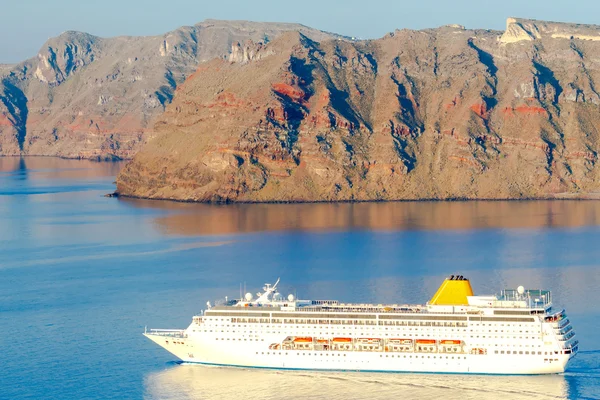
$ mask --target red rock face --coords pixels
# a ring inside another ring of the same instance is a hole
[[[5,115],[1,115],[0,113],[0,126],[7,127],[11,127],[13,126],[13,122],[9,120],[9,118]]]
[[[297,102],[301,102],[305,101],[306,94],[301,89],[297,88],[285,83],[274,83],[272,86],[274,92],[281,96],[289,97],[293,101]]]
[[[154,127],[155,138],[142,149],[118,177],[118,193],[131,196],[199,201],[305,201],[547,197],[583,195],[600,189],[597,162],[599,144],[600,108],[592,90],[600,69],[595,60],[583,57],[587,73],[582,79],[581,54],[600,52],[600,42],[577,42],[579,52],[573,50],[573,43],[564,39],[540,39],[545,50],[535,42],[504,44],[497,40],[498,33],[468,31],[450,27],[429,31],[400,31],[379,40],[366,42],[332,41],[315,42],[299,34],[287,34],[259,50],[268,56],[236,63],[214,61],[204,65],[178,90],[174,101]]]

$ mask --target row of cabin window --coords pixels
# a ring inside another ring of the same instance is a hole
[[[501,355],[505,354],[509,355],[512,354],[517,355],[515,354],[524,355],[536,355],[536,351],[524,351],[520,350],[518,351],[514,351],[506,350],[508,351],[502,350],[496,350],[495,349],[494,354],[501,354]],[[547,355],[551,354],[552,356],[553,352],[547,352],[537,351],[537,355],[543,355],[541,354]],[[557,352],[554,353],[557,354]]]
[[[231,318],[231,323],[244,323],[291,324],[338,325],[370,325],[393,326],[422,326],[445,327],[467,327],[470,325],[466,322],[451,322],[447,321],[439,322],[418,321],[374,320],[361,320],[307,319],[280,319],[258,318]],[[470,327],[489,326],[505,326],[505,323],[471,323]],[[225,323],[229,319],[222,319]],[[510,327],[510,324],[506,324],[506,327]]]
[[[194,318],[193,321],[198,323],[204,321],[209,322],[212,320],[232,320],[236,319],[249,320],[256,322],[264,322],[275,321],[289,323],[318,323],[318,321],[337,321],[337,323],[347,323],[353,321],[369,322],[373,323],[386,321],[397,324],[404,324],[412,322],[429,322],[433,324],[442,325],[446,322],[459,323],[466,323],[467,319],[448,318],[440,317],[435,318],[433,317],[397,318],[390,318],[383,315],[378,318],[375,316],[368,318],[364,318],[349,316],[329,316],[325,315],[319,316],[305,316],[301,317],[295,316],[271,316],[263,314],[264,315],[249,315],[235,316],[237,315],[217,317]],[[479,317],[470,317],[468,321],[472,324],[479,325],[493,324],[504,323],[534,323],[537,321],[533,318],[501,318]],[[299,322],[301,321],[310,321],[308,322]]]
[[[502,351],[495,350],[494,354],[519,355],[536,355],[535,351]],[[430,358],[451,359],[455,359],[455,356],[433,356],[415,355],[414,358]],[[385,357],[388,358],[413,358],[413,355],[400,355],[386,354]],[[260,355],[288,355],[288,353],[276,352],[261,352]],[[331,353],[325,352],[315,352],[314,355],[327,356]],[[537,355],[552,355],[552,352],[547,352],[537,351]],[[331,355],[334,356],[342,356],[346,357],[346,353],[336,353],[332,352]],[[297,355],[307,355],[311,357],[312,353],[302,353],[298,352]],[[382,353],[379,358],[383,358],[384,356]],[[457,359],[460,359],[460,356],[456,356]],[[259,352],[255,352],[255,354],[259,355]],[[464,355],[462,358],[467,359]],[[554,354],[558,354],[555,351]]]
[[[455,359],[455,356],[441,356],[431,355],[433,356],[427,355],[428,356],[422,355],[415,355],[414,358],[431,358],[438,359],[436,358],[443,359]],[[396,358],[394,357],[401,358],[413,358],[413,356],[411,355],[402,355],[385,354],[386,359],[387,358]],[[456,359],[466,359],[466,356],[456,356]],[[382,358],[385,356],[381,353],[380,358]]]
[[[502,339],[506,338],[502,335],[488,335],[490,336],[482,335],[475,335],[464,335],[468,338],[487,338],[491,339],[493,338],[498,339],[498,338]],[[540,336],[519,336],[507,335],[506,339],[540,339]],[[230,330],[225,330],[221,329],[220,332],[235,333],[253,333],[253,331],[244,331],[246,330],[239,331],[234,329]],[[273,334],[280,334],[283,332],[279,330],[277,331],[257,331],[254,333]],[[297,333],[315,333],[315,331],[305,330],[298,330]],[[425,336],[429,337],[432,335],[429,333],[419,333],[414,336]],[[213,330],[204,329],[203,332],[213,332]],[[405,333],[409,336],[413,336],[413,333]],[[323,330],[318,333],[323,335]],[[325,334],[329,334],[329,332],[325,331]],[[332,331],[331,333],[333,334],[336,332]],[[384,334],[387,336],[389,334]],[[282,333],[286,333],[285,331]],[[214,331],[217,332],[217,330]],[[528,333],[528,331],[525,332]]]
[[[261,352],[260,354],[263,355],[288,355],[288,352],[283,353],[281,352]],[[348,355],[345,353],[331,353],[332,356],[346,357]],[[330,354],[325,352],[319,353],[316,352],[313,354],[318,355],[324,355],[328,356]],[[302,353],[298,352],[297,355],[312,355],[312,353]],[[260,352],[254,352],[257,356]]]
[[[373,320],[338,320],[318,319],[279,319],[257,318],[231,318],[231,323],[255,323],[284,324],[303,324],[326,325],[377,325],[400,326],[427,326],[450,327],[466,327],[468,326],[467,322],[435,322],[413,321],[405,321],[383,320],[379,321]]]
[[[517,332],[517,328],[515,328],[510,330],[506,328],[506,333],[515,333],[513,334],[521,333],[519,334],[526,333],[530,333],[529,329],[524,331],[522,329]],[[492,330],[473,330],[473,332],[478,333],[482,333],[486,332],[491,333],[498,333],[497,329],[492,332]],[[227,324],[226,327],[236,327],[243,328],[243,326],[239,325],[231,325]],[[276,325],[270,326],[272,325],[268,325],[261,328],[272,328],[270,327],[276,328],[277,326]],[[531,330],[531,333],[538,333],[541,331],[539,330]],[[505,329],[501,329],[499,333],[505,333]],[[318,326],[312,326],[312,328],[317,329]],[[571,333],[569,337],[572,337],[575,333]],[[497,338],[499,336],[489,336]],[[222,326],[216,324],[213,326]],[[359,327],[355,327],[356,330]],[[386,331],[389,328],[385,328]],[[413,328],[409,328],[410,331]],[[471,335],[471,337],[476,337],[472,335]],[[487,336],[481,336],[485,338]],[[345,327],[342,328],[345,329]],[[267,333],[269,333],[268,330]],[[311,327],[306,327],[309,328]]]

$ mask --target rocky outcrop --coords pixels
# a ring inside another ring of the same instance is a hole
[[[201,63],[214,58],[229,58],[233,43],[240,43],[240,58],[247,60],[262,56],[260,45],[288,30],[300,31],[316,40],[337,36],[295,24],[262,23],[208,20],[190,27],[184,27],[160,36],[101,38],[84,33],[70,31],[51,39],[43,45],[37,56],[17,65],[0,65],[0,155],[49,155],[65,157],[105,159],[118,158],[131,158],[152,134],[150,129],[155,119],[171,101],[177,88]]]
[[[232,44],[231,51],[229,58],[229,62],[244,63],[260,59],[271,54],[266,48],[264,43],[260,42],[256,43],[248,39],[243,45],[239,42]]]
[[[600,33],[597,26],[593,25],[575,24],[568,24],[527,19],[507,18],[506,30],[499,40],[504,44],[541,39],[542,37],[551,38],[587,40],[600,41]]]
[[[571,32],[592,37],[600,28],[524,20],[509,20],[507,32],[468,30],[456,25],[421,31],[400,30],[373,41],[315,40],[299,33],[287,33],[260,48],[261,57],[244,57],[243,45],[233,61],[218,59],[206,63],[177,90],[176,96],[154,126],[153,138],[121,172],[116,183],[119,195],[194,201],[318,201],[428,199],[501,199],[581,196],[600,190],[598,160],[600,119],[598,41],[582,39]],[[572,33],[569,39],[555,36]]]
[[[39,52],[37,56],[38,60],[34,63],[36,68],[33,75],[40,81],[52,86],[59,85],[76,72],[85,66],[93,62],[95,58],[101,55],[102,43],[102,39],[85,33],[69,31],[64,33],[58,37],[50,39]]]

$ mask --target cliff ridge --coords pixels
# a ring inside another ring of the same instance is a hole
[[[152,125],[172,99],[177,88],[197,69],[198,65],[214,58],[229,58],[233,43],[258,43],[268,41],[289,30],[299,31],[317,40],[338,36],[296,24],[207,20],[193,26],[186,26],[159,36],[101,38],[82,32],[68,31],[46,42],[35,57],[15,65],[0,65],[0,155],[42,155],[94,159],[131,158],[152,135]]]

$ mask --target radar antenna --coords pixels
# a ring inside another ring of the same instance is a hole
[[[265,303],[269,303],[271,300],[271,296],[276,290],[276,288],[280,280],[280,278],[279,277],[274,285],[268,284],[270,283],[265,283],[265,286],[263,287],[264,293],[262,293],[256,294],[259,296],[254,303],[258,304]]]

